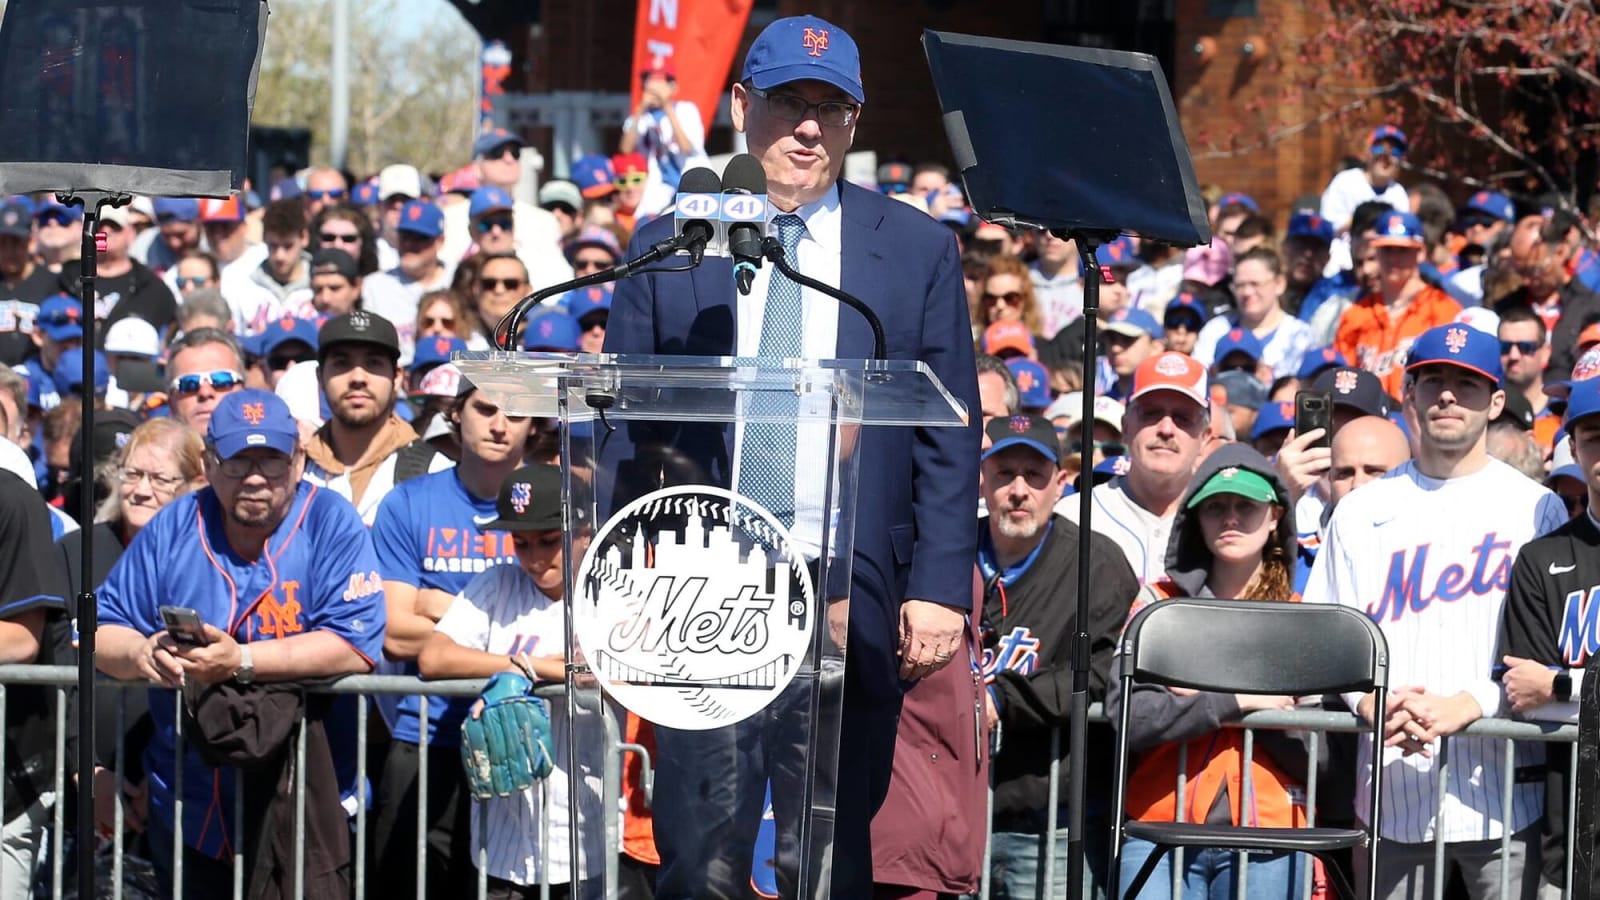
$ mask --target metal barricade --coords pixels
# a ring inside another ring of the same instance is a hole
[[[1501,760],[1502,807],[1509,810],[1514,782],[1514,742],[1577,743],[1578,725],[1524,720],[1484,718],[1468,726],[1460,736],[1499,740],[1504,744]],[[1257,711],[1225,726],[1245,730],[1245,769],[1248,773],[1255,731],[1300,731],[1320,733],[1361,733],[1367,729],[1356,716],[1348,712],[1300,709],[1289,711]],[[1575,813],[1579,779],[1579,753],[1572,753],[1568,769],[1567,801],[1565,811],[1565,886],[1562,891],[1562,900],[1571,900],[1574,892],[1574,863],[1579,835]],[[1040,877],[1036,896],[1043,899],[1057,896],[1057,872],[1065,869],[1064,860],[1053,860],[1054,836],[1059,823],[1057,805],[1050,802],[1046,811],[1045,837],[1041,841]],[[1316,825],[1319,751],[1317,741],[1309,746],[1309,775],[1307,789],[1308,825]],[[1439,760],[1434,772],[1438,782],[1436,816],[1442,812],[1448,775],[1450,738],[1440,741]],[[1049,796],[1054,799],[1060,776],[1060,734],[1058,728],[1052,738],[1052,757],[1049,769]],[[1443,872],[1446,845],[1442,831],[1436,829],[1434,848],[1434,872]],[[1239,854],[1235,886],[1235,900],[1243,900],[1246,891],[1245,854]],[[989,853],[986,849],[979,899],[988,900],[991,890]],[[1182,851],[1178,850],[1173,865],[1173,896],[1179,893],[1183,867]],[[1182,756],[1176,773],[1179,811],[1184,808],[1184,764]],[[1110,723],[1099,703],[1090,710],[1090,723]],[[1446,878],[1434,877],[1433,900],[1442,900]],[[1502,858],[1508,856],[1512,834],[1504,829],[1500,840]],[[1509,896],[1508,871],[1502,866],[1499,896]],[[1301,897],[1309,899],[1312,887],[1308,870],[1302,879]],[[989,793],[992,826],[993,789]],[[986,848],[993,841],[991,832],[986,835]]]
[[[422,696],[419,748],[423,762],[418,771],[417,897],[422,900],[426,881],[428,697],[477,697],[485,683],[480,680],[423,681],[410,676],[356,675],[308,690],[315,693],[357,696],[356,795],[353,811],[347,803],[353,826],[353,898],[366,900],[368,855],[367,755],[371,697],[378,695],[418,695]],[[67,689],[76,685],[76,668],[68,666],[0,665],[0,720],[4,719],[8,685],[30,685],[56,688],[54,802],[50,839],[47,848],[50,898],[61,900],[63,893],[67,711]],[[602,770],[602,805],[617,814],[606,816],[606,853],[604,876],[606,896],[615,896],[617,882],[616,853],[620,851],[621,819],[621,754],[644,749],[621,743],[622,730],[609,706],[603,706],[606,745]],[[113,809],[111,883],[98,885],[100,895],[122,900],[125,874],[124,815],[123,796],[118,788]],[[173,774],[173,849],[172,872],[175,900],[183,898],[183,769],[180,764]],[[306,730],[298,729],[295,747],[294,828],[304,833]],[[244,834],[243,774],[234,771],[233,835]],[[246,862],[241,851],[232,854],[232,897],[241,900],[244,894]],[[296,899],[304,898],[305,848],[303,840],[296,842],[293,864]],[[475,854],[477,899],[484,900],[487,893],[486,852],[480,847]],[[126,758],[124,701],[116,705],[116,754],[119,760]],[[175,753],[180,760],[184,752],[182,696],[173,690],[172,699],[177,708]],[[548,807],[541,810],[537,852],[548,859]],[[553,702],[564,699],[564,686],[552,683],[538,688],[535,694]],[[99,685],[124,691],[151,689],[149,683],[101,680]],[[549,900],[551,885],[539,884],[539,897]],[[6,779],[0,777],[0,806],[5,802]],[[4,758],[6,735],[0,728],[0,758]],[[8,863],[0,853],[0,878]],[[32,879],[40,878],[37,866]]]

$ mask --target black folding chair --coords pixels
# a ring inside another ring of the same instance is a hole
[[[1370,732],[1378,758],[1370,782],[1370,821],[1365,829],[1325,828],[1265,828],[1180,822],[1124,822],[1130,701],[1134,684],[1154,684],[1216,692],[1302,696],[1351,691],[1376,692],[1375,710],[1384,710],[1388,672],[1386,640],[1375,624],[1355,610],[1341,606],[1301,603],[1179,598],[1152,603],[1133,619],[1122,636],[1122,695],[1116,756],[1116,785],[1111,873],[1112,897],[1136,897],[1163,856],[1178,848],[1213,848],[1237,851],[1295,851],[1322,858],[1331,879],[1346,898],[1359,900],[1328,854],[1335,850],[1365,847],[1368,857],[1367,897],[1374,896],[1381,779],[1382,716],[1377,716]],[[1117,888],[1124,840],[1132,836],[1157,845],[1126,890]],[[1245,791],[1251,791],[1247,765]]]

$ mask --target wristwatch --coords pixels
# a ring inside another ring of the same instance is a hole
[[[1555,674],[1552,685],[1552,691],[1555,701],[1567,701],[1571,700],[1572,685],[1571,672],[1567,669],[1561,669]]]
[[[250,646],[246,643],[239,645],[240,653],[240,664],[233,674],[233,679],[241,685],[249,685],[253,683],[255,675],[252,652]]]

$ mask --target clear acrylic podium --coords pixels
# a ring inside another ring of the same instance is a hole
[[[564,815],[574,839],[546,845],[569,854],[575,897],[614,896],[618,806],[602,801],[606,708],[620,721],[626,709],[652,725],[655,741],[651,814],[663,863],[658,896],[750,897],[753,883],[773,882],[785,898],[828,898],[851,566],[857,503],[873,503],[873,486],[857,484],[860,428],[964,426],[968,414],[923,363],[910,361],[798,360],[479,352],[459,354],[454,362],[484,395],[509,413],[563,421],[561,458],[566,495],[567,709],[553,711],[555,736],[566,743],[567,792],[547,791],[546,818]],[[739,492],[745,429],[774,424],[794,427],[794,509],[769,511]]]

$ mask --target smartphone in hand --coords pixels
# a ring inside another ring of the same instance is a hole
[[[1331,415],[1333,406],[1330,392],[1310,391],[1298,391],[1295,398],[1295,432],[1298,437],[1320,427],[1325,433],[1311,446],[1327,448],[1331,447],[1332,429]]]
[[[162,605],[159,610],[164,626],[175,642],[181,645],[195,647],[205,646],[210,643],[204,632],[203,621],[197,612],[191,608]]]

